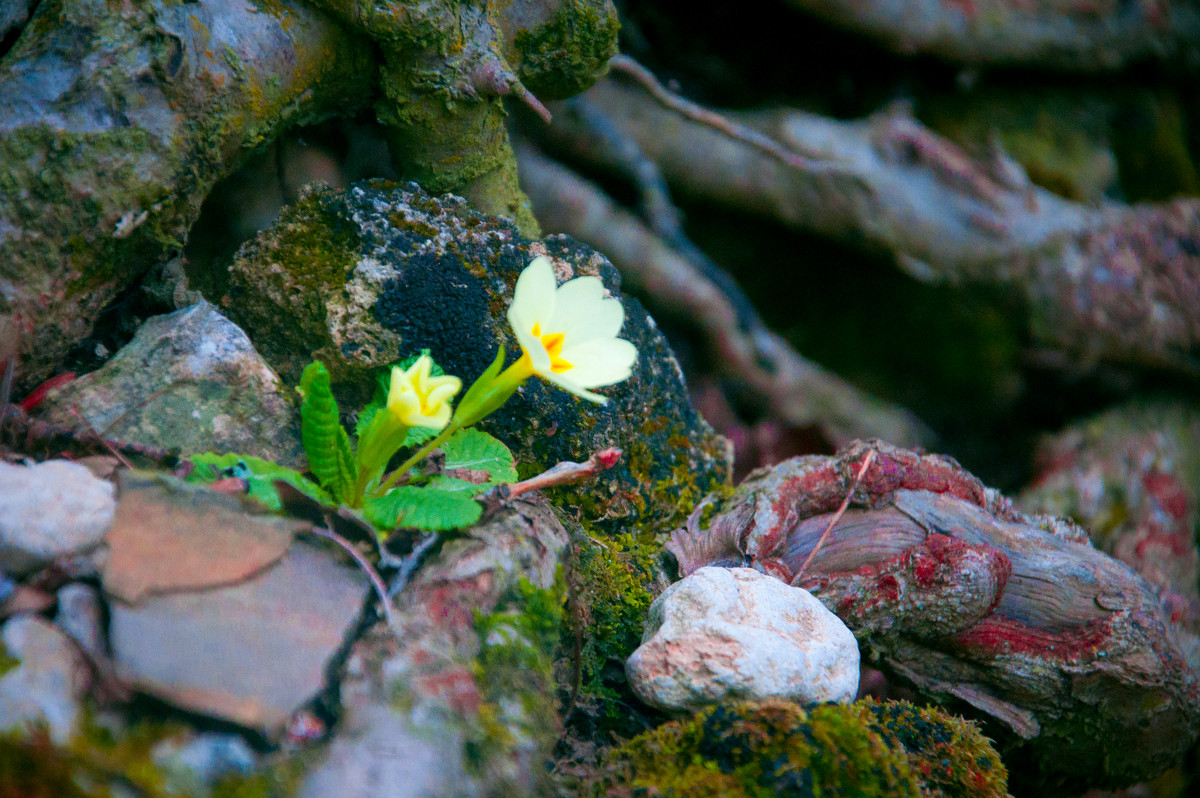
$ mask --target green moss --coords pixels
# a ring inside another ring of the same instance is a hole
[[[285,208],[275,225],[241,250],[238,261],[256,261],[256,269],[232,269],[226,311],[233,321],[248,330],[271,332],[256,337],[256,347],[285,380],[295,383],[315,351],[332,346],[326,322],[326,297],[342,291],[359,258],[360,242],[356,229],[348,217],[342,195],[322,185],[311,190],[297,202]],[[335,381],[345,378],[340,367],[344,359],[333,352],[321,358],[327,363]],[[219,295],[222,287],[211,283],[200,287],[209,296]],[[280,307],[293,308],[286,324],[280,322]],[[243,297],[253,297],[256,301],[244,301]]]
[[[469,729],[465,746],[468,767],[494,787],[503,774],[486,772],[505,751],[539,749],[548,755],[557,725],[553,664],[563,613],[565,585],[560,572],[551,588],[540,588],[523,577],[500,603],[496,612],[476,616],[476,629],[480,639],[480,652],[474,665],[481,701],[473,728]]]
[[[5,645],[0,640],[0,677],[2,677],[7,673],[20,665],[20,659],[12,657],[9,653]]]
[[[0,796],[7,798],[86,798],[90,795],[76,782],[69,756],[65,751],[54,746],[44,737],[30,738],[24,735],[11,732],[0,734]],[[89,793],[102,795],[107,793]]]
[[[106,798],[133,794],[147,798],[162,798],[179,795],[180,785],[171,785],[169,775],[154,762],[153,751],[158,744],[175,738],[186,741],[195,731],[180,721],[161,719],[139,719],[110,726],[99,722],[90,710],[85,712],[80,732],[64,746],[52,744],[43,729],[0,734],[0,798]],[[227,775],[212,786],[211,798],[283,798],[294,793],[308,765],[308,757],[301,755],[279,755],[256,773]]]
[[[641,642],[646,613],[653,600],[667,586],[659,561],[662,546],[654,540],[641,541],[626,533],[602,542],[582,535],[574,541],[569,562],[570,610],[562,626],[563,650],[572,653],[574,666],[575,722],[581,733],[604,740],[612,734],[626,737],[643,730],[660,716],[651,712],[630,692],[623,663]]]
[[[736,702],[704,709],[685,720],[666,723],[607,753],[586,794],[595,795],[725,796],[729,798],[789,796],[886,796],[892,798],[922,795],[903,749],[874,728],[855,706],[828,704],[806,710],[793,703],[778,699],[759,702]]]
[[[566,99],[587,89],[604,73],[608,60],[618,52],[617,37],[620,25],[615,10],[610,3],[584,0],[568,0],[559,5],[557,14],[551,21],[531,30],[518,32],[514,42],[520,64],[518,74],[523,84],[542,100]]]
[[[1007,771],[989,740],[981,734],[977,725],[934,707],[921,708],[904,701],[876,702],[870,699],[856,703],[860,717],[900,745],[907,754],[911,768],[921,782],[922,795],[934,798],[1004,798],[1007,794]]]

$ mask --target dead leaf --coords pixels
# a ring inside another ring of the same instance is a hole
[[[102,582],[107,593],[132,604],[152,593],[167,593],[235,584],[275,563],[289,547],[295,534],[310,527],[303,521],[253,513],[250,508],[259,506],[244,497],[226,495],[155,472],[121,471],[118,477],[118,502],[114,520],[107,536],[109,551]]]

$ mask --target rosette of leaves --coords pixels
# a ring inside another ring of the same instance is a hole
[[[477,429],[462,429],[452,435],[439,447],[440,457],[427,457],[419,467],[411,469],[402,483],[384,492],[378,489],[383,466],[365,462],[359,456],[365,437],[380,426],[371,424],[377,413],[386,412],[387,377],[380,377],[374,399],[359,413],[353,438],[341,424],[339,406],[332,392],[329,373],[322,363],[314,362],[304,370],[298,390],[301,396],[301,435],[312,479],[292,469],[249,455],[204,453],[189,458],[195,466],[187,481],[209,483],[228,477],[243,478],[251,496],[276,511],[283,508],[275,483],[284,481],[324,506],[343,506],[357,511],[383,534],[401,527],[438,531],[467,527],[480,518],[482,507],[474,498],[495,486],[518,478],[512,454],[502,442]],[[438,430],[421,427],[409,427],[400,452],[411,451],[434,438]],[[419,355],[397,365],[407,369]]]

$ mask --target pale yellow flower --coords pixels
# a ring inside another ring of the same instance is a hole
[[[552,265],[547,257],[537,257],[519,276],[507,317],[524,352],[522,360],[517,365],[580,397],[602,404],[607,399],[587,389],[614,384],[628,378],[637,356],[637,349],[631,342],[616,337],[624,322],[625,314],[621,302],[608,296],[600,280],[593,276],[582,276],[557,286]]]
[[[392,367],[390,384],[387,399],[387,410],[406,426],[426,427],[440,430],[447,425],[451,417],[450,399],[462,388],[461,380],[454,376],[431,376],[432,360],[427,354],[421,356],[406,370],[396,366]]]

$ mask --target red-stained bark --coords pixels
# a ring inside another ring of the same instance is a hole
[[[1046,788],[1127,784],[1148,777],[1177,762],[1200,732],[1200,678],[1189,663],[1162,597],[1130,567],[1093,548],[1083,530],[1067,520],[1025,514],[951,460],[873,442],[856,444],[833,457],[800,457],[751,475],[703,530],[696,518],[669,543],[685,574],[705,564],[747,564],[810,590],[856,632],[867,656],[932,699],[964,701],[978,715],[1008,728],[1010,750],[1031,764],[1020,780]],[[852,494],[852,509],[839,519],[805,571],[798,575],[869,452],[876,456]],[[1151,481],[1174,503],[1175,492],[1166,480]]]

